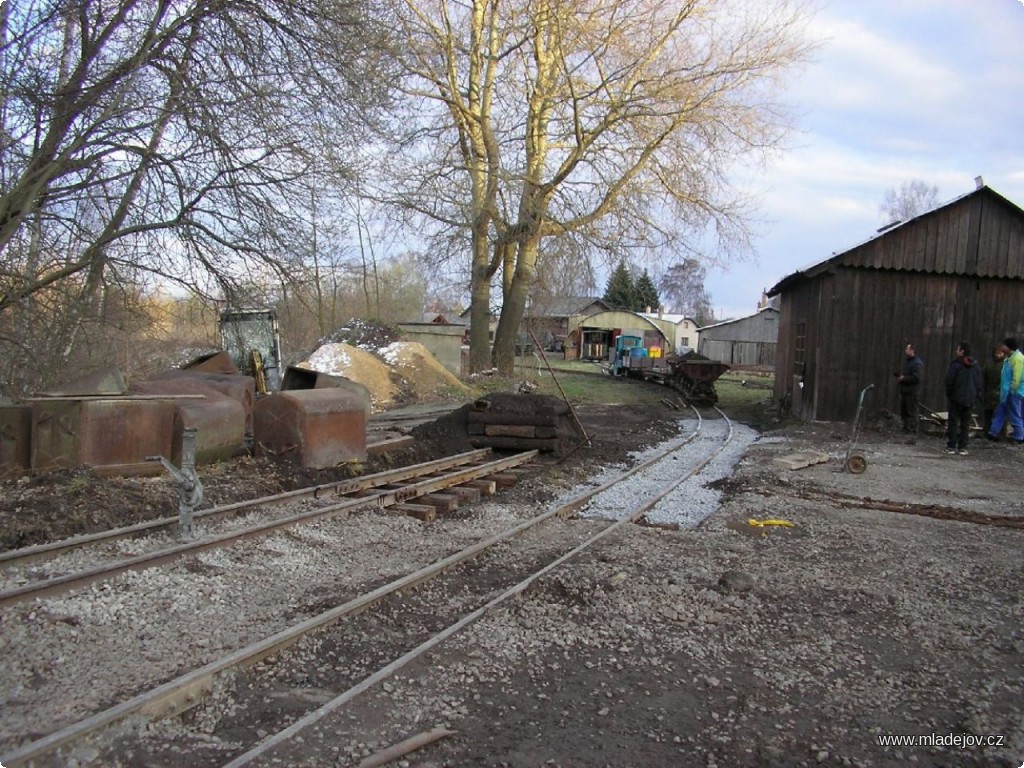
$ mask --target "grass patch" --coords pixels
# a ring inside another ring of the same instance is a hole
[[[592,364],[569,361],[576,364],[575,368],[552,366],[553,374],[544,367],[521,371],[517,365],[516,375],[507,377],[489,376],[473,380],[470,386],[480,395],[496,392],[516,392],[524,381],[536,386],[533,392],[567,400],[574,405],[624,404],[658,403],[662,398],[675,396],[672,391],[654,384],[632,380],[613,378]]]
[[[548,357],[548,363],[554,374],[538,358],[518,358],[514,375],[506,377],[484,377],[473,381],[472,386],[480,395],[495,392],[515,392],[524,381],[537,386],[534,392],[566,399],[573,405],[621,404],[625,405],[654,404],[665,398],[674,400],[679,396],[674,390],[653,383],[623,378],[615,378],[602,371],[598,363],[574,360],[569,361]],[[716,381],[715,386],[719,399],[717,405],[731,418],[762,431],[775,426],[776,408],[772,401],[774,377],[738,372],[728,372]]]
[[[633,380],[614,378],[607,374],[591,374],[561,370],[555,370],[554,377],[546,371],[535,380],[538,385],[537,391],[561,398],[560,386],[566,398],[573,404],[627,404],[656,403],[667,397],[675,397],[673,392],[657,385]]]
[[[772,401],[774,381],[773,377],[745,375],[741,372],[728,372],[719,378],[715,385],[719,398],[718,406],[731,418],[751,426],[761,431],[775,426],[776,408]]]

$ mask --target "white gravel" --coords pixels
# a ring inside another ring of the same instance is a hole
[[[656,495],[681,474],[689,472],[721,448],[731,425],[723,419],[711,420],[705,419],[696,436],[689,440],[697,422],[687,422],[692,429],[681,438],[630,455],[632,464],[640,463],[664,450],[667,445],[679,444],[677,448],[655,463],[594,497],[580,512],[580,516],[585,517],[619,520],[627,516],[644,500]],[[695,527],[718,509],[721,494],[709,486],[716,481],[731,475],[735,466],[758,436],[757,432],[741,424],[733,424],[731,438],[722,450],[698,473],[690,477],[644,514],[649,522],[660,524],[675,524],[681,527]],[[623,467],[613,467],[605,470],[591,482],[578,486],[565,496],[565,501],[601,485],[622,471]]]
[[[827,504],[787,495],[796,485],[916,500],[912,482],[936,484],[959,469],[958,487],[970,487],[970,475],[988,472],[986,462],[946,464],[917,447],[889,446],[864,476],[853,478],[825,464],[786,474],[771,466],[771,456],[805,446],[782,440],[762,441],[740,461],[757,434],[737,424],[730,447],[647,516],[691,527],[710,515],[700,530],[669,531],[629,526],[487,617],[332,720],[313,729],[293,748],[313,750],[314,736],[323,735],[323,758],[291,765],[351,766],[355,758],[434,725],[447,724],[460,733],[407,761],[414,765],[833,765],[1019,765],[1024,753],[1024,723],[1020,716],[1024,649],[1021,532]],[[470,518],[424,525],[414,519],[373,515],[305,527],[238,550],[206,553],[185,567],[129,575],[72,597],[2,611],[0,698],[4,751],[26,730],[50,731],[143,684],[205,661],[295,620],[281,609],[297,602],[297,586],[319,587],[323,599],[399,573],[540,511],[533,503],[507,504],[498,497],[477,506]],[[702,436],[680,448],[650,476],[637,478],[632,495],[590,507],[586,514],[607,519],[681,470],[704,460],[724,436],[725,421],[708,420]],[[1006,744],[988,751],[879,748],[875,733],[1002,734]],[[524,537],[534,555],[560,538],[567,544],[601,522],[573,519]],[[1020,497],[1012,472],[987,474],[983,490],[1003,500]],[[707,485],[734,472],[758,490],[722,499]],[[794,528],[755,532],[733,524],[755,515],[790,518]],[[746,588],[723,588],[724,575],[739,573]],[[228,583],[217,575],[229,569],[240,576]],[[359,642],[382,643],[380,631]],[[960,501],[944,490],[946,504]]]

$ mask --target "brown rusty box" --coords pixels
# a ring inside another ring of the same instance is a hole
[[[257,451],[264,455],[274,456],[312,468],[327,468],[352,460],[366,459],[366,412],[360,397],[343,389],[326,388],[277,392],[256,402],[254,418],[254,429]]]
[[[188,379],[197,381],[240,403],[244,408],[246,420],[245,425],[245,434],[251,436],[253,432],[253,410],[256,397],[256,386],[254,377],[241,374],[228,374],[189,369],[184,370],[174,369],[169,369],[156,374],[150,381],[166,381]]]
[[[148,456],[170,454],[175,407],[169,400],[136,400],[120,398],[61,398],[32,402],[31,456],[30,465],[33,472],[85,465],[95,467],[126,465],[144,465]]]
[[[187,427],[196,428],[196,464],[205,464],[227,459],[244,451],[247,416],[242,403],[222,393],[196,377],[182,376],[174,378],[136,382],[132,390],[149,394],[166,395],[174,404],[174,428],[169,458],[175,465],[180,465],[182,430]]]
[[[297,366],[287,366],[281,385],[281,390],[300,390],[330,388],[336,388],[345,390],[358,397],[363,406],[368,419],[372,412],[372,405],[370,391],[366,386],[342,376],[329,374]]]
[[[24,474],[30,469],[31,452],[32,410],[30,405],[0,404],[0,477],[8,478]]]
[[[193,359],[182,367],[183,370],[188,370],[200,372],[207,372],[225,374],[239,374],[240,372],[238,368],[227,351],[220,351],[218,352],[206,354]]]

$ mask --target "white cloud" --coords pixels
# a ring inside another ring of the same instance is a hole
[[[912,99],[916,105],[944,105],[962,89],[962,77],[940,59],[893,35],[882,35],[857,20],[825,17],[812,24],[811,33],[824,40],[820,64],[809,71],[809,78],[801,92],[801,96],[820,109],[860,110],[877,111],[896,100]]]
[[[738,185],[761,200],[757,262],[709,271],[708,287],[718,311],[731,315],[750,314],[762,289],[796,270],[817,262],[867,239],[883,224],[879,209],[886,190],[916,178],[937,186],[943,202],[973,190],[975,175],[1016,204],[1024,206],[1024,100],[1024,7],[1016,0],[836,0],[815,19],[810,35],[826,39],[815,58],[787,92],[802,131],[793,137],[791,149],[771,162],[757,177],[743,176]]]

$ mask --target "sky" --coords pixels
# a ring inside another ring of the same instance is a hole
[[[1024,205],[1024,0],[821,0],[808,32],[820,44],[811,61],[792,77],[783,98],[790,106],[796,128],[783,152],[753,179],[740,185],[759,199],[755,240],[756,257],[724,267],[709,267],[706,283],[717,318],[739,317],[755,313],[760,293],[799,269],[826,259],[871,237],[886,222],[879,209],[887,191],[915,179],[937,187],[940,203],[975,190],[975,177],[982,176],[985,184],[1020,207]]]

